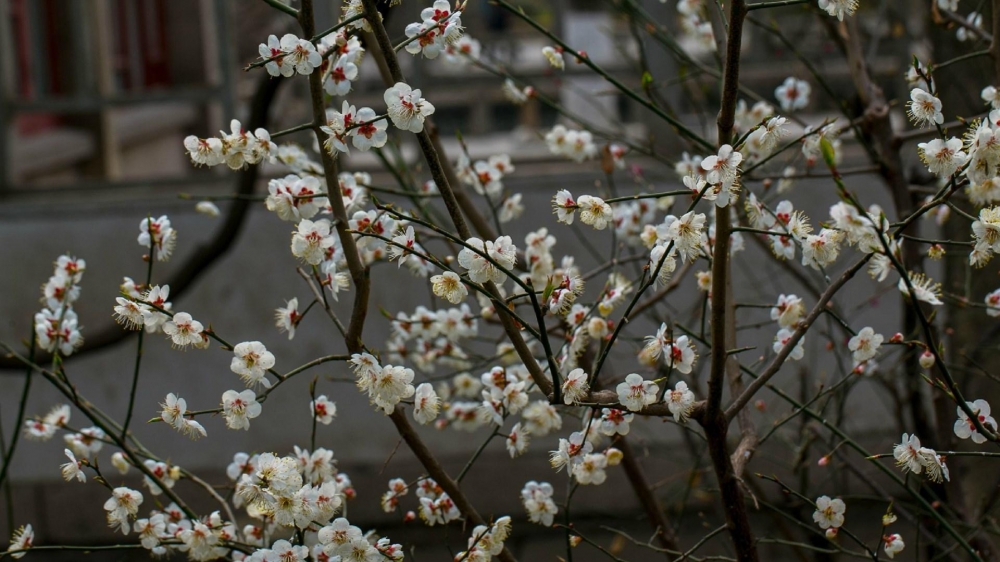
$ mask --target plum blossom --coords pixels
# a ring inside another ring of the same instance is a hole
[[[34,534],[31,524],[19,527],[12,535],[8,552],[14,551],[10,556],[14,559],[21,559],[33,545],[34,539]]]
[[[775,97],[778,101],[783,112],[789,113],[799,109],[803,109],[808,105],[811,88],[808,82],[791,77],[788,77],[774,92]]]
[[[418,133],[423,130],[425,118],[434,113],[435,107],[421,97],[421,90],[415,90],[405,83],[400,82],[385,91],[384,98],[388,108],[387,112],[394,125],[398,128],[407,131]]]
[[[257,417],[261,412],[261,406],[256,399],[256,394],[252,389],[247,389],[240,392],[233,390],[227,390],[222,396],[223,415],[227,425],[231,429],[241,429],[248,430],[250,425],[249,420]]]
[[[545,482],[539,483],[535,481],[530,481],[525,484],[521,491],[522,502],[531,522],[540,524],[544,526],[551,526],[554,521],[554,516],[558,513],[558,509],[553,499],[554,490],[551,484]]]
[[[941,112],[942,106],[941,101],[936,97],[920,88],[912,88],[910,95],[911,100],[908,105],[908,114],[915,125],[932,127],[943,123],[944,119]]]
[[[415,420],[419,423],[425,425],[433,421],[437,418],[441,401],[431,384],[427,383],[423,383],[417,386],[414,395],[414,404],[413,415]]]
[[[853,15],[858,6],[859,0],[819,0],[818,5],[821,10],[825,10],[830,16],[837,17],[839,21],[843,21],[845,15]]]
[[[561,387],[563,401],[567,405],[571,405],[575,402],[587,396],[589,392],[588,375],[582,368],[575,368],[566,377]]]
[[[644,380],[641,375],[633,373],[626,376],[625,381],[619,384],[616,389],[620,403],[631,411],[638,411],[655,402],[657,398],[658,387],[654,382]]]
[[[310,402],[310,410],[315,420],[324,425],[329,425],[337,415],[337,409],[336,404],[328,399],[326,395],[320,395]]]
[[[846,507],[845,503],[839,498],[832,499],[824,495],[816,499],[816,509],[813,514],[813,520],[818,524],[821,529],[838,528],[844,524]]]
[[[200,322],[193,319],[191,315],[185,312],[180,312],[173,315],[171,319],[164,322],[162,329],[164,334],[168,336],[172,341],[174,347],[180,348],[184,348],[190,345],[198,347],[208,338],[203,335],[203,326]]]
[[[677,423],[682,423],[686,421],[694,407],[695,398],[694,394],[688,387],[684,381],[678,381],[674,389],[669,392],[666,398],[668,408]]]
[[[856,365],[872,359],[876,355],[881,344],[884,339],[882,335],[875,333],[871,327],[865,327],[849,340],[848,347],[852,352],[852,357]]]
[[[260,384],[270,389],[271,384],[264,375],[275,365],[275,357],[261,342],[257,341],[238,343],[233,349],[234,356],[231,361],[230,368],[232,372],[240,376],[241,379],[249,388]]]
[[[791,340],[794,332],[786,328],[782,328],[777,332],[773,346],[774,353],[781,353]],[[801,337],[789,354],[787,358],[794,360],[800,360],[804,355],[804,342],[805,338]]]
[[[958,418],[954,425],[954,433],[961,439],[971,439],[974,443],[979,444],[985,443],[989,439],[978,431],[976,426],[961,407],[956,407]],[[970,410],[978,417],[978,421],[986,428],[992,428],[993,433],[997,431],[997,424],[995,419],[990,415],[991,411],[989,403],[981,398],[972,402],[965,402]]]

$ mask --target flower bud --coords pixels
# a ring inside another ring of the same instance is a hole
[[[196,211],[204,215],[211,217],[218,217],[220,214],[220,210],[213,202],[209,201],[201,201],[196,204]]]
[[[897,520],[897,516],[889,511],[888,513],[884,514],[882,518],[882,523],[883,527],[889,526]]]
[[[411,510],[412,511],[407,511],[404,517],[404,522],[411,522],[417,519],[417,516],[415,512]]]
[[[823,467],[827,466],[829,463],[830,459],[829,455],[824,455],[818,459],[817,464],[818,466]]]
[[[889,343],[900,343],[904,341],[904,336],[900,333],[898,332],[892,336],[889,341]]]
[[[757,410],[761,412],[762,412],[766,411],[767,405],[766,407],[766,402],[763,400],[757,400],[754,405]]]
[[[574,535],[569,538],[569,543],[571,547],[575,547],[582,542],[582,537],[581,537],[577,535]]]
[[[621,450],[612,447],[607,450],[606,454],[607,460],[607,464],[610,466],[617,466],[621,461],[623,457],[623,453]]]
[[[129,471],[130,465],[124,454],[121,452],[115,452],[111,458],[111,462],[113,466],[117,469],[120,474],[124,475]]]
[[[837,537],[838,533],[838,528],[834,527],[829,527],[825,532],[826,537],[830,540],[834,540]]]
[[[925,369],[930,369],[934,366],[935,362],[935,357],[929,350],[925,350],[919,357],[919,364]]]

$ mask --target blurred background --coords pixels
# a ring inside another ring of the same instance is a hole
[[[181,145],[185,135],[213,136],[234,117],[247,123],[254,94],[268,78],[262,69],[243,72],[269,34],[298,33],[296,21],[255,0],[0,0],[0,265],[0,340],[16,344],[29,336],[41,286],[61,252],[87,260],[82,296],[76,306],[87,342],[85,351],[67,361],[66,370],[90,400],[118,419],[126,410],[136,342],[112,322],[111,309],[123,276],[141,279],[146,267],[135,239],[142,218],[168,214],[180,237],[174,259],[154,266],[154,283],[172,282],[174,310],[187,311],[230,341],[261,340],[275,353],[279,372],[344,349],[319,313],[306,318],[292,342],[273,327],[273,310],[290,298],[312,299],[287,248],[291,228],[256,202],[247,208],[221,201],[222,217],[206,218],[183,195],[225,197],[247,181],[258,195],[284,168],[267,164],[252,172],[192,167]],[[310,380],[339,405],[339,419],[319,428],[318,445],[331,448],[360,494],[349,506],[351,522],[416,546],[422,560],[448,557],[439,540],[464,541],[381,512],[377,500],[391,477],[415,478],[422,473],[392,427],[357,394],[344,367],[330,363],[290,382],[270,398],[249,432],[228,431],[220,418],[204,420],[209,437],[196,443],[156,424],[132,426],[138,437],[170,460],[224,487],[226,466],[237,451],[290,453],[293,444],[308,444]],[[404,74],[437,108],[434,116],[450,161],[460,155],[459,133],[474,160],[506,152],[518,170],[504,181],[508,191],[523,193],[526,213],[508,228],[519,246],[527,232],[545,226],[560,238],[554,255],[574,254],[585,272],[610,255],[609,236],[555,224],[548,201],[558,188],[580,193],[604,190],[598,163],[578,164],[550,155],[541,135],[564,118],[543,103],[512,104],[501,94],[501,80],[479,69],[403,55]],[[684,122],[712,138],[719,86],[714,77],[677,61],[631,20],[614,14],[615,0],[550,0],[520,3],[538,20],[632,88],[641,89],[642,68],[648,68],[663,99]],[[489,58],[600,127],[649,146],[673,162],[687,149],[670,129],[580,65],[555,75],[539,52],[551,42],[485,0],[471,0],[461,20]],[[777,106],[772,91],[789,75],[813,82],[813,100],[800,117],[809,124],[859,108],[846,63],[813,10],[798,6],[754,14],[764,26],[777,21],[785,39],[748,25],[742,74],[744,84]],[[59,437],[48,443],[20,442],[0,516],[0,530],[31,522],[38,544],[93,544],[119,540],[104,525],[104,488],[64,483],[59,477],[63,445]],[[682,542],[690,544],[720,524],[711,469],[697,454],[697,436],[649,419],[633,426],[633,442],[659,497],[667,506],[688,506],[678,517]],[[912,54],[942,60],[979,46],[959,43],[926,2],[865,1],[857,20],[869,38],[869,65],[890,99],[908,97],[904,76]],[[239,385],[228,368],[231,355],[221,350],[174,352],[167,342],[149,338],[136,405],[138,423],[158,414],[165,393],[178,392],[193,410],[215,407],[222,392]],[[527,457],[512,465],[500,441],[494,442],[463,484],[483,515],[522,515],[518,493],[526,480],[566,481],[550,469],[546,458],[556,436],[534,442]],[[907,425],[900,398],[912,384],[864,378],[832,411],[853,436],[886,453]],[[621,470],[611,470],[608,485],[582,492],[574,511],[580,524],[594,522],[593,535],[630,560],[650,559],[650,552],[596,527],[613,515],[615,524],[644,544],[652,532]],[[378,346],[389,336],[389,323],[377,313],[410,312],[427,298],[421,283],[390,263],[376,266],[365,341]],[[879,286],[861,277],[837,300],[856,326],[870,325],[888,336],[900,329],[900,303],[892,284]],[[781,292],[814,299],[792,275],[761,269],[762,248],[749,242],[735,263],[746,283],[736,287],[740,301],[773,303]],[[661,320],[699,313],[702,297],[691,278],[645,320],[630,327],[613,366],[620,375],[637,369],[633,354]],[[790,392],[802,393],[844,373],[813,338],[803,364],[788,365],[776,381]],[[675,173],[662,163],[632,152],[617,188],[625,192],[679,189]],[[286,79],[270,107],[267,129],[273,132],[306,122],[310,116],[305,79]],[[522,560],[553,560],[564,553],[562,536],[517,519],[511,547]],[[420,429],[447,467],[457,472],[486,435]],[[950,115],[981,112],[976,62],[938,77],[968,86],[951,88],[944,97]],[[757,456],[751,471],[788,471],[810,435],[803,425]],[[829,181],[802,178],[790,198],[818,223],[837,199]],[[0,421],[8,441],[14,428],[24,372],[5,363],[0,374]],[[347,99],[357,106],[381,107],[384,85],[370,56]],[[996,349],[994,329],[982,330],[983,313],[966,320],[954,309],[955,328],[974,349]],[[342,170],[371,172],[375,186],[394,182],[372,152],[341,157]],[[773,334],[765,310],[756,312],[762,325],[741,330],[739,343],[768,354]],[[390,37],[399,38],[424,5],[408,0],[387,14]],[[849,181],[870,202],[893,207],[877,176],[861,174]],[[643,1],[643,8],[672,33],[678,31],[676,2]],[[28,399],[27,414],[40,415],[62,399],[38,380]],[[420,181],[430,179],[410,138],[399,137],[400,154]],[[931,275],[962,288],[965,272],[959,255],[952,268],[929,265]],[[854,468],[836,473],[863,498],[875,494],[853,478],[868,469],[856,458]],[[339,1],[317,0],[318,30],[335,24]],[[758,424],[779,418],[790,409],[766,394]],[[860,147],[845,137],[843,168],[868,164]],[[927,182],[914,150],[905,151],[915,183]],[[827,84],[817,85],[791,47],[820,71]],[[580,547],[577,562],[606,559],[599,551]],[[32,560],[77,560],[76,555],[38,553]],[[90,555],[95,560],[144,559],[138,554]],[[305,133],[284,139],[311,149],[315,142]],[[721,539],[704,551],[727,555],[728,543]],[[800,477],[822,479],[835,477],[798,467]],[[907,127],[901,104],[892,109],[899,128]],[[201,493],[181,481],[176,490],[193,498]],[[598,249],[594,255],[581,251],[577,235]],[[775,520],[760,515],[760,527],[774,532]],[[817,287],[826,281],[810,270],[804,273]],[[805,453],[811,466],[826,449]],[[786,551],[769,553],[768,560],[788,560]],[[939,232],[932,221],[923,227],[929,236]],[[89,426],[77,411],[72,426]],[[567,417],[563,434],[578,422]],[[714,67],[713,54],[700,57]],[[212,503],[193,503],[208,512]]]

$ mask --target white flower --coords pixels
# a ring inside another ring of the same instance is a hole
[[[333,96],[343,96],[350,92],[353,83],[359,77],[358,66],[355,64],[357,53],[355,52],[339,56],[327,74],[324,84],[324,88],[327,94]]]
[[[891,559],[893,559],[895,555],[903,551],[905,547],[904,541],[899,534],[894,533],[883,537],[884,545],[884,550],[887,556]]]
[[[149,218],[143,219],[140,225],[140,233],[138,237],[138,243],[143,246],[151,249],[154,256],[157,261],[167,261],[172,253],[177,240],[177,232],[171,226],[169,218],[165,215],[155,219]]]
[[[197,166],[205,165],[208,166],[214,166],[224,162],[223,147],[222,141],[217,138],[200,138],[193,135],[186,137],[183,142],[184,147],[188,152],[193,164]]]
[[[321,66],[322,58],[313,43],[307,39],[300,39],[292,34],[286,34],[281,39],[279,43],[282,55],[284,54],[281,72],[283,76],[291,76],[291,71],[286,74],[288,67],[300,74],[305,75],[311,74],[315,68]],[[269,67],[268,72],[275,75]]]
[[[942,106],[941,102],[938,98],[919,88],[913,88],[910,94],[911,101],[908,105],[908,114],[915,125],[921,126],[921,125],[933,127],[935,124],[939,125],[943,123],[944,119],[941,112]]]
[[[903,433],[901,442],[894,447],[893,454],[897,464],[904,472],[908,471],[918,474],[925,469],[929,479],[934,482],[940,482],[944,480],[950,480],[948,468],[941,457],[932,449],[922,447],[920,442],[916,435],[910,435]]]
[[[571,465],[579,461],[580,456],[590,453],[593,449],[593,445],[591,441],[585,440],[583,432],[575,432],[570,435],[569,439],[559,439],[559,449],[550,452],[550,465],[558,471],[567,465]]]
[[[140,492],[124,487],[117,487],[112,492],[112,497],[107,500],[104,505],[104,510],[107,511],[107,519],[110,527],[120,529],[122,533],[127,535],[129,530],[128,520],[135,517],[139,507],[143,501],[143,496]]]
[[[553,198],[552,203],[553,210],[557,217],[557,221],[566,224],[572,224],[575,217],[575,212],[579,207],[568,190],[559,190]]]
[[[248,389],[241,392],[233,390],[227,390],[222,396],[223,415],[227,425],[231,429],[249,429],[249,420],[257,417],[261,412],[261,405],[257,402],[255,391]]]
[[[298,312],[298,302],[296,297],[286,302],[286,307],[280,307],[275,310],[275,316],[276,324],[280,332],[287,332],[289,341],[294,338],[296,327],[301,316]]]
[[[782,111],[788,113],[800,109],[802,109],[808,105],[811,88],[808,82],[802,80],[798,80],[793,77],[788,77],[774,92],[775,97],[778,101],[781,107]]]
[[[838,528],[844,524],[846,506],[844,502],[838,498],[833,500],[827,496],[822,496],[816,499],[816,510],[813,515],[813,520],[818,524],[821,529]]]
[[[566,405],[570,405],[579,400],[586,397],[589,393],[588,375],[582,368],[575,368],[566,377],[561,387],[563,400]]]
[[[369,387],[363,388],[360,379],[358,384],[359,388],[367,391],[372,402],[388,415],[399,401],[414,395],[415,390],[411,383],[415,373],[410,369],[399,366],[385,365],[372,376]]]
[[[349,153],[350,150],[346,143],[347,137],[355,134],[356,129],[347,130],[354,125],[357,112],[355,107],[351,105],[345,100],[343,103],[341,112],[330,109],[327,110],[327,124],[321,127],[321,131],[325,133],[327,137],[324,141],[323,147],[332,155],[335,156],[340,152]]]
[[[400,82],[385,91],[384,98],[387,105],[387,112],[394,125],[398,128],[407,131],[417,133],[422,132],[425,118],[434,113],[435,107],[421,97],[421,89],[414,90],[407,84]]]
[[[940,177],[947,177],[953,174],[967,162],[967,154],[962,151],[963,144],[961,139],[953,137],[945,141],[941,139],[934,139],[928,142],[918,144],[921,159],[927,166],[930,172]]]
[[[592,484],[599,485],[603,483],[606,479],[607,458],[604,454],[598,453],[591,453],[582,456],[581,460],[574,464],[572,472],[578,483],[582,485]]]
[[[430,279],[432,286],[433,293],[438,296],[447,300],[453,304],[459,304],[467,297],[468,291],[461,279],[455,272],[447,271],[439,275],[432,276]]]
[[[82,466],[81,461],[77,460],[72,451],[68,449],[64,449],[65,456],[71,461],[60,466],[62,476],[67,482],[71,481],[75,478],[81,482],[86,482],[86,476],[81,467]]]
[[[498,217],[501,223],[506,223],[511,221],[520,217],[524,210],[521,193],[515,193],[503,201],[498,212]]]
[[[331,222],[325,218],[314,222],[303,218],[298,224],[297,231],[293,233],[291,244],[292,254],[312,265],[318,265],[325,259],[326,251],[334,246],[335,242],[331,234]]]
[[[809,266],[818,269],[825,267],[835,262],[839,254],[839,244],[842,238],[842,234],[839,231],[823,228],[818,235],[808,235],[802,243],[802,265]]]
[[[189,313],[181,312],[173,315],[172,319],[165,322],[162,327],[164,334],[170,337],[175,347],[183,348],[189,345],[199,346],[207,338],[203,334],[203,325],[199,322],[193,319]]]
[[[618,435],[628,435],[630,428],[630,424],[634,417],[633,413],[625,413],[619,409],[609,408],[603,408],[598,429],[601,434],[611,437]]]
[[[772,307],[770,312],[772,320],[776,320],[781,328],[792,328],[798,325],[799,321],[805,312],[805,308],[801,298],[794,295],[790,295],[780,294],[776,305]]]
[[[922,273],[917,273],[909,272],[908,277],[915,293],[916,299],[934,305],[942,305],[943,303],[939,298],[941,294],[941,285],[933,280]],[[910,292],[902,276],[898,283],[898,289],[903,295],[910,296]]]
[[[106,435],[104,431],[97,427],[82,428],[78,433],[71,433],[64,435],[64,442],[73,452],[76,457],[85,458],[95,456],[101,451]]]
[[[386,144],[388,138],[386,132],[388,126],[387,121],[383,118],[376,119],[377,115],[371,108],[365,107],[358,111],[356,118],[356,123],[361,124],[352,130],[353,135],[352,144],[361,151],[366,151],[372,148],[380,148]]]
[[[585,224],[592,226],[597,230],[603,230],[613,219],[611,206],[602,199],[594,196],[582,195],[578,200],[577,204],[580,212],[580,220]]]
[[[987,294],[984,300],[986,305],[986,313],[991,317],[995,317],[1000,316],[1000,288]]]
[[[512,103],[516,105],[522,105],[528,101],[535,93],[533,88],[529,86],[522,90],[514,81],[509,78],[507,78],[502,85],[501,89],[505,97]]]
[[[734,150],[732,146],[726,144],[719,148],[718,155],[711,155],[703,159],[701,165],[702,169],[706,172],[706,178],[709,183],[716,184],[722,184],[724,193],[731,186],[735,184],[738,178],[739,165],[742,161],[743,157],[741,153]]]
[[[506,447],[511,458],[515,458],[524,453],[527,449],[530,438],[529,432],[519,422],[512,427],[506,441]]]
[[[321,194],[323,189],[318,178],[311,176],[301,177],[294,174],[290,174],[284,177],[272,179],[268,183],[269,194],[265,202],[267,209],[276,213],[281,220],[297,222],[303,219],[311,219],[324,207],[328,205],[327,197],[311,197]]]
[[[706,222],[706,215],[691,211],[678,218],[672,215],[665,217],[664,222],[657,227],[657,236],[665,241],[672,241],[680,256],[683,261],[694,258],[701,254],[701,244]]]
[[[684,381],[678,381],[675,386],[674,390],[670,391],[667,400],[667,404],[669,411],[673,414],[675,422],[680,423],[686,421],[694,406],[695,396]]]
[[[113,308],[115,320],[125,328],[137,330],[143,327],[144,323],[144,313],[149,312],[149,307],[126,298],[122,297],[117,297],[115,301],[119,304]]]
[[[865,327],[849,340],[848,347],[852,352],[852,356],[856,365],[871,359],[876,355],[880,346],[884,339],[882,335],[875,333],[871,327]]]
[[[522,502],[531,522],[540,524],[544,526],[551,526],[554,521],[554,516],[558,513],[558,509],[552,498],[554,490],[550,483],[540,483],[533,481],[528,481],[521,491]]]
[[[845,15],[853,15],[858,6],[858,0],[819,0],[818,5],[820,9],[825,10],[830,16],[837,17],[839,21],[843,21]]]
[[[122,452],[118,451],[111,455],[111,463],[120,474],[124,475],[128,473],[131,465],[126,456]]]
[[[310,410],[316,421],[325,425],[329,425],[336,416],[337,412],[336,404],[328,399],[326,395],[320,395],[314,400],[310,402]]]
[[[21,559],[33,545],[34,537],[32,526],[29,524],[20,527],[12,534],[9,551],[21,551],[9,555],[14,559]]]
[[[440,400],[432,385],[428,383],[423,383],[416,387],[414,395],[414,407],[413,414],[414,418],[418,423],[426,425],[436,419],[440,408]]]
[[[249,387],[261,384],[266,387],[270,388],[271,384],[265,376],[267,371],[275,366],[275,357],[261,342],[257,341],[238,343],[233,350],[234,355],[230,365],[231,371],[240,376],[241,380]]]
[[[777,334],[773,346],[773,351],[779,354],[790,341],[794,332],[783,327]],[[804,346],[803,348],[805,337],[800,337],[794,349],[789,353],[788,358],[794,360],[800,360],[804,355]]]
[[[971,438],[974,443],[981,444],[987,442],[987,437],[980,433],[973,422],[962,409],[961,407],[956,407],[958,418],[954,425],[954,431],[955,435],[962,439],[967,439]],[[991,411],[989,403],[981,398],[972,402],[966,402],[967,406],[975,413],[979,421],[983,426],[988,428],[992,427],[992,431],[997,432],[997,424],[995,419],[990,415]]]
[[[1000,90],[991,85],[984,88],[981,92],[981,98],[993,109],[1000,109]],[[957,0],[955,0],[956,4]]]
[[[979,29],[981,29],[983,17],[980,13],[973,11],[968,14],[965,19],[968,26]],[[964,26],[959,26],[956,32],[957,39],[962,42],[975,39],[978,36],[972,31]]]
[[[161,415],[161,420],[179,431],[183,426],[184,416],[186,412],[186,400],[172,393],[168,393],[164,402],[160,404],[162,408]]]
[[[514,267],[516,259],[516,250],[509,236],[502,236],[493,241],[483,241],[477,238],[470,238],[466,241],[467,247],[463,248],[457,257],[460,265],[468,270],[470,279],[478,283],[485,283],[489,281],[500,284],[506,277],[506,273],[494,264],[494,262],[508,271]],[[488,255],[493,261],[488,260],[483,254]]]
[[[557,49],[550,46],[545,46],[542,50],[543,55],[551,66],[559,70],[564,70],[565,66],[565,63],[561,49]]]
[[[633,373],[627,376],[624,382],[620,383],[616,388],[620,403],[631,411],[637,411],[641,410],[646,406],[655,402],[657,398],[658,386],[651,381],[644,380],[641,375]]]

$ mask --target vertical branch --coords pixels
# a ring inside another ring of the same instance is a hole
[[[334,225],[341,243],[356,292],[353,304],[351,317],[344,337],[347,348],[352,353],[360,352],[362,348],[362,332],[367,314],[370,285],[369,269],[363,264],[354,239],[348,228],[348,218],[339,187],[337,162],[329,152],[321,149],[320,154],[327,185],[328,196],[335,220]],[[313,128],[322,149],[324,142],[324,134],[320,128],[327,122],[323,95],[322,77],[320,72],[314,72],[308,76],[313,118]],[[313,0],[303,0],[298,15],[299,22],[305,36],[310,37],[315,35],[315,24],[313,10]]]
[[[123,422],[121,436],[122,440],[126,439],[128,434],[128,430],[133,414],[143,352],[145,328],[141,326],[137,338],[137,346],[133,376],[127,409],[126,416]],[[151,284],[153,263],[154,261],[153,248],[155,241],[151,241],[150,248],[150,252],[147,257],[147,274],[145,284],[145,289],[149,291]],[[147,216],[147,221],[152,221],[151,216]]]
[[[721,407],[727,364],[736,360],[726,353],[735,344],[734,313],[730,275],[730,245],[731,225],[728,207],[716,210],[715,246],[713,250],[711,307],[711,359],[708,384],[709,390],[703,421],[711,459],[720,487],[727,528],[740,562],[757,562],[758,556],[755,541],[750,525],[743,492],[727,449],[728,420]],[[733,0],[730,6],[728,35],[725,46],[722,100],[717,121],[719,144],[727,144],[732,135],[738,92],[740,56],[743,24],[747,11],[745,0]]]
[[[25,381],[16,416],[14,430],[9,448],[3,452],[3,466],[0,470],[0,486],[3,486],[7,477],[15,450],[18,443],[21,432],[28,398],[31,386],[33,368],[29,365],[26,370],[25,375]],[[29,361],[34,362],[35,358],[37,336],[33,329],[29,351]],[[11,509],[13,505],[8,505]]]

